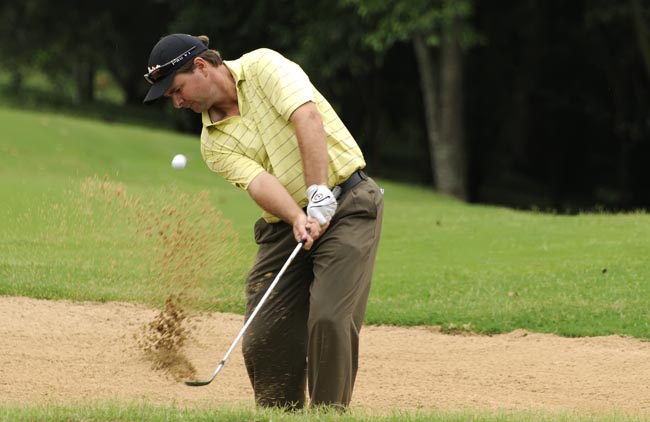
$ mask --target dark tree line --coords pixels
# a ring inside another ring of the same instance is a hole
[[[491,35],[488,42],[468,55],[470,62],[467,68],[468,101],[475,104],[469,119],[481,133],[470,136],[474,157],[475,185],[480,190],[516,191],[535,196],[525,201],[560,209],[598,204],[610,207],[631,208],[649,205],[650,173],[646,162],[650,156],[649,78],[638,39],[642,35],[635,28],[634,21],[640,19],[646,22],[648,17],[648,2],[644,3],[642,16],[636,16],[632,4],[641,1],[611,2],[602,1],[550,2],[520,1],[494,8],[480,2],[476,23],[480,31]],[[481,65],[487,61],[491,63],[489,67]]]
[[[273,48],[300,63],[342,116],[363,147],[373,175],[425,184],[466,201],[568,211],[598,207],[628,209],[650,206],[650,170],[646,162],[650,152],[650,0],[609,1],[605,0],[546,1],[524,0],[317,0],[306,2],[295,0],[233,0],[178,2],[169,0],[113,1],[102,4],[77,0],[5,0],[0,6],[0,68],[11,74],[10,90],[20,96],[24,73],[38,68],[54,85],[73,81],[75,101],[81,104],[94,101],[97,71],[108,71],[122,89],[127,104],[139,104],[148,87],[142,78],[151,46],[163,35],[174,31],[210,35],[212,46],[228,60],[260,46]],[[196,131],[197,117],[181,114],[178,127]]]

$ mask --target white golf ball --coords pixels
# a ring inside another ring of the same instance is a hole
[[[171,164],[174,169],[184,169],[187,163],[187,158],[182,154],[178,154],[173,157],[172,162]]]

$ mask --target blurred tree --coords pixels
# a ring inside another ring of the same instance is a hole
[[[648,30],[648,20],[650,9],[650,0],[631,0],[627,2],[608,2],[604,0],[591,0],[586,3],[584,11],[585,20],[584,31],[592,48],[590,58],[602,76],[606,90],[602,90],[600,96],[592,95],[600,92],[594,89],[589,100],[592,109],[598,110],[600,120],[604,122],[603,133],[607,136],[597,150],[601,155],[600,162],[607,161],[609,180],[594,177],[594,196],[607,206],[619,206],[629,208],[650,205],[650,198],[645,194],[650,187],[650,171],[646,163],[650,148],[650,65],[650,34]]]
[[[228,60],[259,47],[274,48],[302,65],[318,89],[330,100],[364,149],[373,176],[436,184],[439,191],[472,201],[568,210],[602,204],[608,207],[632,207],[650,205],[650,171],[644,160],[650,153],[650,0],[615,2],[604,0],[561,1],[511,0],[480,2],[469,0],[314,0],[307,2],[296,0],[198,0],[180,3],[169,0],[115,1],[101,4],[74,0],[5,0],[0,3],[0,68],[11,75],[11,87],[20,95],[23,76],[32,68],[49,77],[62,97],[83,102],[92,100],[94,71],[108,69],[125,94],[127,103],[139,104],[148,87],[142,78],[151,46],[163,35],[173,32],[210,35],[212,45]],[[198,131],[199,119],[189,112],[177,126],[185,130]],[[161,119],[169,119],[170,104],[161,101]]]
[[[11,83],[10,88],[13,94],[17,94],[21,92],[23,85],[23,77],[25,70],[34,65],[34,61],[38,53],[38,41],[43,38],[42,28],[33,24],[43,0],[27,0],[17,1],[7,1],[0,3],[0,48],[3,53],[0,57],[0,66],[11,73]]]
[[[477,2],[474,21],[478,31],[485,35],[487,42],[468,55],[466,99],[471,106],[468,117],[473,124],[466,126],[471,149],[480,160],[472,164],[477,201],[523,207],[535,207],[569,212],[596,206],[632,208],[648,204],[648,184],[650,174],[644,161],[650,151],[649,83],[633,22],[635,18],[629,1],[587,0],[579,2],[520,0],[504,0],[499,2]],[[648,10],[649,0],[640,0],[642,7]]]
[[[463,131],[463,81],[462,48],[478,40],[466,20],[472,13],[472,0],[443,0],[434,2],[426,0],[341,0],[346,4],[354,5],[358,14],[375,23],[375,29],[365,34],[365,42],[382,57],[397,42],[409,42],[413,44],[420,74],[420,88],[422,94],[434,183],[439,191],[464,200],[468,198],[467,183],[467,152]]]
[[[146,88],[142,75],[146,70],[146,62],[151,46],[166,32],[171,16],[171,1],[157,0],[144,0],[137,2],[121,0],[98,4],[81,0],[63,0],[56,2],[41,0],[10,0],[0,5],[0,46],[4,53],[2,67],[13,70],[15,86],[20,86],[20,78],[28,68],[32,67],[43,70],[45,74],[55,85],[63,87],[71,82],[75,88],[72,94],[76,102],[91,102],[94,98],[94,81],[97,68],[102,67],[108,68],[125,92],[127,103],[140,103]]]
[[[101,47],[105,39],[105,35],[113,26],[108,11],[99,9],[90,2],[79,0],[62,0],[55,5],[50,2],[44,2],[39,19],[41,27],[47,30],[47,36],[43,41],[47,47],[41,56],[39,67],[52,71],[52,76],[59,85],[64,85],[67,80],[71,79],[74,83],[73,100],[78,103],[88,103],[94,101],[94,81],[97,69],[101,63],[104,52]],[[61,28],[70,28],[62,32]]]
[[[637,37],[639,48],[643,58],[645,69],[649,79],[650,79],[650,28],[647,20],[649,15],[648,10],[649,8],[647,4],[642,4],[641,0],[629,0],[630,7],[633,15],[634,26]]]
[[[125,101],[129,104],[141,104],[148,87],[142,76],[146,71],[148,58],[152,47],[161,37],[169,33],[169,26],[175,16],[176,2],[169,0],[142,0],[135,2],[128,0],[115,0],[100,6],[94,5],[95,10],[102,10],[109,15],[112,24],[101,37],[97,39],[95,44],[102,54],[102,64],[110,70],[125,92]]]

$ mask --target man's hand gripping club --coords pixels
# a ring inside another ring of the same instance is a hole
[[[304,214],[293,222],[294,232],[297,239],[305,239],[305,249],[310,249],[314,241],[320,237],[327,229],[336,210],[337,204],[334,194],[324,185],[311,185],[307,190],[307,196],[309,200],[307,208],[307,215]]]

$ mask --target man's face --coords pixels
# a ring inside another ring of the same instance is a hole
[[[213,89],[208,82],[206,74],[196,67],[191,73],[177,73],[170,87],[164,95],[171,98],[176,109],[187,108],[192,109],[195,113],[200,113],[210,108],[212,104],[211,97],[211,89]]]

